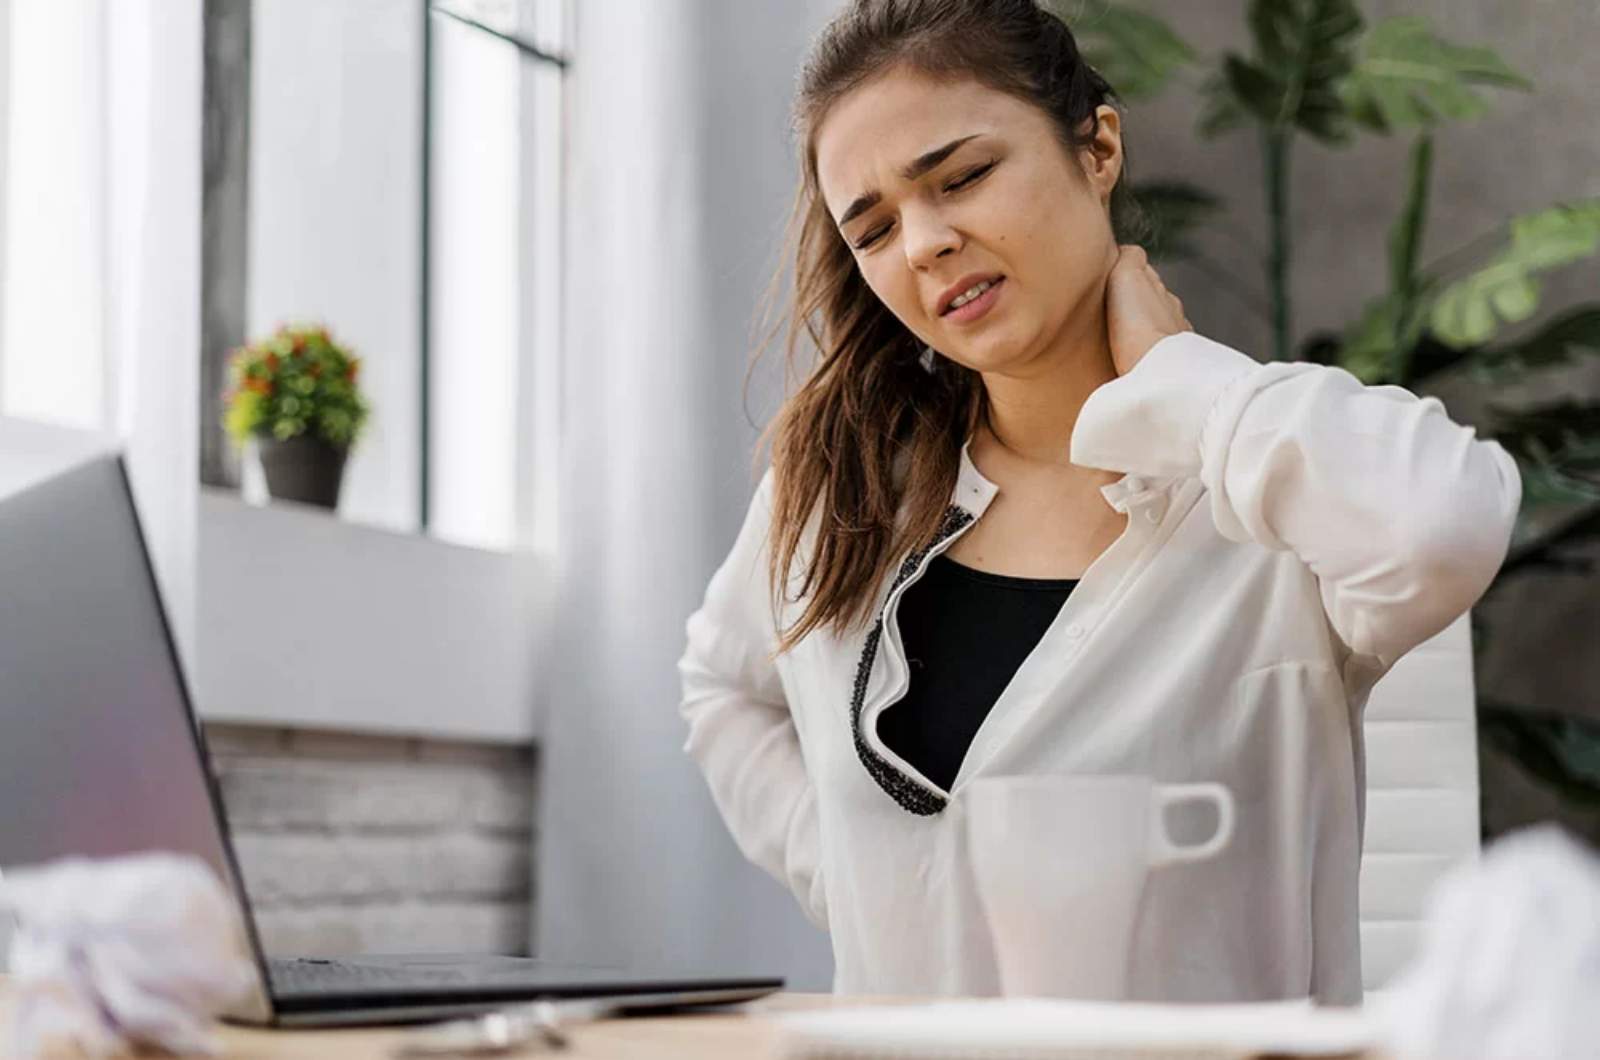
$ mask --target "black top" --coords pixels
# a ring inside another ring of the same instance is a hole
[[[1076,579],[1035,579],[996,574],[972,569],[940,554],[932,560],[922,576],[903,592],[896,616],[911,674],[907,694],[880,713],[876,728],[883,742],[934,783],[948,792],[976,731],[1025,658],[1033,650],[1077,583]]]

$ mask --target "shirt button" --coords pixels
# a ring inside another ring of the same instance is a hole
[[[1068,626],[1066,632],[1069,638],[1076,639],[1081,637],[1085,631],[1080,624],[1075,623]]]
[[[1143,491],[1145,484],[1141,477],[1135,476],[1131,476],[1126,481],[1126,487],[1130,493],[1137,493]]]
[[[1145,517],[1148,522],[1153,523],[1158,523],[1161,518],[1161,512],[1154,508],[1150,508],[1145,510]]]

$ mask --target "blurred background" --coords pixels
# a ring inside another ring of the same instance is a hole
[[[754,441],[782,397],[777,350],[745,380],[797,173],[786,111],[802,52],[839,0],[0,0],[0,499],[105,444],[122,446],[268,949],[282,954],[441,948],[782,973],[795,988],[828,989],[832,956],[785,892],[738,855],[682,745],[676,669],[685,621],[731,543],[752,491]],[[1292,2],[1061,1],[1087,55],[1125,97],[1129,176],[1155,225],[1147,244],[1197,330],[1264,359],[1312,359],[1441,397],[1454,417],[1505,443],[1524,465],[1525,509],[1506,569],[1454,641],[1408,668],[1392,697],[1454,703],[1461,725],[1410,732],[1405,760],[1459,794],[1466,848],[1406,869],[1416,886],[1482,839],[1550,818],[1600,840],[1600,305],[1600,10],[1589,0],[1360,0],[1360,30],[1286,52],[1271,26],[1301,17]]]

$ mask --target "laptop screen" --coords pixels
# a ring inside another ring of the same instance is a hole
[[[192,854],[211,866],[237,897],[242,893],[232,867],[196,738],[195,724],[119,457],[110,454],[0,501],[0,870],[68,856],[104,857],[155,850]]]

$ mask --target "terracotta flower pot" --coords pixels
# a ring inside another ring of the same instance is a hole
[[[286,441],[270,438],[260,439],[260,458],[269,493],[273,498],[294,501],[336,509],[348,450],[333,445],[320,438],[307,434],[301,434]]]

